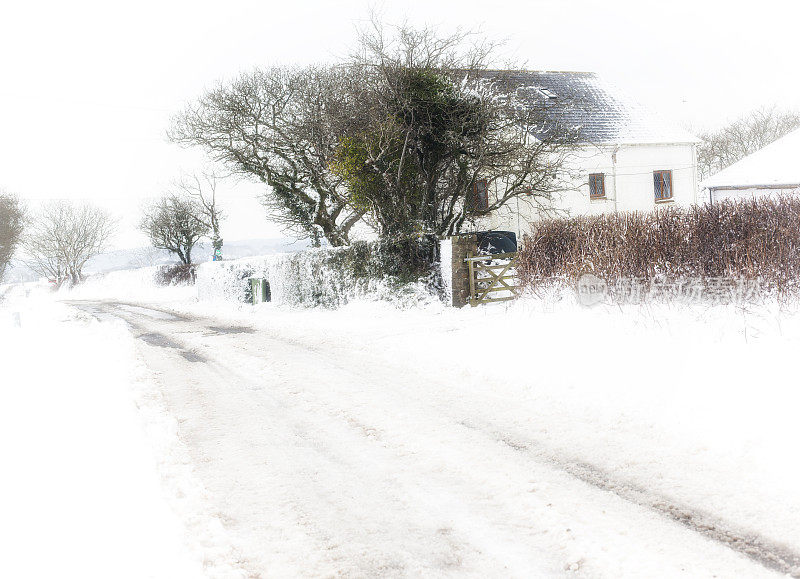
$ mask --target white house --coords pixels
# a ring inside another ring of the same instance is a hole
[[[800,129],[798,129],[715,174],[702,183],[703,191],[701,200],[713,202],[725,199],[786,194],[800,191]]]
[[[564,214],[572,215],[637,210],[649,210],[662,205],[690,205],[698,202],[696,147],[698,139],[674,124],[667,123],[647,111],[616,88],[589,72],[521,71],[498,72],[518,95],[522,91],[533,106],[544,107],[561,122],[578,130],[578,138],[568,170],[572,177],[571,186],[553,201],[552,208]],[[530,224],[543,216],[542,211],[523,200],[519,203],[513,202],[481,221],[480,227],[514,231],[519,235],[530,230]]]

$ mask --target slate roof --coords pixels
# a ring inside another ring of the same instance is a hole
[[[613,85],[602,80],[593,72],[498,70],[487,70],[480,75],[486,78],[498,82],[504,90],[514,90],[520,98],[528,99],[531,104],[552,111],[555,118],[571,127],[577,127],[579,142],[598,144],[696,143],[698,139],[686,131],[661,119],[648,111]]]

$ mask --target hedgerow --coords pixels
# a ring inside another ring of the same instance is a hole
[[[433,236],[421,236],[371,242],[357,241],[346,247],[313,250],[226,262],[203,264],[198,271],[198,287],[201,298],[222,299],[245,302],[250,299],[248,277],[264,277],[269,281],[273,301],[293,306],[337,308],[357,298],[380,299],[406,306],[428,298],[441,298],[443,290],[438,240]]]
[[[518,261],[518,273],[523,284],[531,289],[555,279],[574,284],[583,273],[590,270],[610,283],[626,277],[640,280],[734,278],[758,281],[782,294],[795,293],[800,289],[800,197],[786,196],[722,202],[681,208],[667,208],[649,212],[632,212],[545,220],[536,224],[534,234],[525,237]]]

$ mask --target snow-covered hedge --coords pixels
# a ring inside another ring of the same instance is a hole
[[[418,237],[392,241],[356,242],[347,247],[331,249],[317,249],[291,254],[281,254],[202,264],[197,268],[197,291],[201,300],[223,300],[245,302],[251,300],[249,277],[263,277],[269,281],[272,301],[279,304],[310,307],[319,306],[336,308],[354,299],[374,299],[390,301],[402,307],[443,298],[443,287],[438,240],[432,237]]]

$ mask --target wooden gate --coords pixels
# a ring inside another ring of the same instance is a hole
[[[470,298],[470,305],[474,307],[482,303],[498,302],[512,300],[519,296],[520,286],[516,284],[516,268],[517,252],[477,256],[468,253],[466,260],[468,267]],[[511,295],[503,295],[499,297],[493,297],[498,292],[507,292]],[[503,263],[494,263],[499,261]]]

